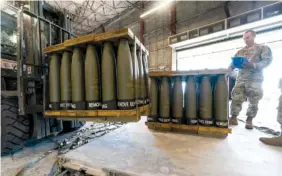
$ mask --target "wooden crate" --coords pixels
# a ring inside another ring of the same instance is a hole
[[[44,114],[47,117],[53,118],[57,118],[61,120],[69,120],[90,121],[115,121],[128,122],[130,121],[135,122],[140,120],[140,115],[145,112],[149,109],[149,105],[146,105],[130,110],[59,110],[55,111],[51,110],[45,111]]]
[[[149,72],[149,77],[169,77],[182,76],[199,75],[209,75],[220,74],[224,74],[228,73],[228,70],[226,69],[216,69],[212,70],[208,69],[210,70],[201,70],[185,71],[153,71]]]
[[[168,123],[150,122],[146,122],[147,127],[150,129],[158,131],[163,131],[178,132],[192,134],[197,134],[206,136],[219,137],[225,137],[230,133],[233,131],[229,128],[220,128],[212,126],[212,127],[203,126],[197,125],[190,125],[178,124]]]
[[[112,42],[116,42],[120,39],[128,39],[129,43],[130,44],[134,44],[134,41],[136,41],[136,44],[139,49],[141,48],[142,51],[146,52],[147,56],[149,54],[148,52],[143,45],[134,35],[132,31],[128,28],[124,28],[119,30],[103,33],[97,34],[90,34],[67,40],[60,44],[55,45],[44,48],[43,51],[44,54],[49,54],[58,52],[62,52],[66,50],[70,50],[74,47],[77,46],[82,47],[89,43],[97,44],[101,44],[106,41]]]

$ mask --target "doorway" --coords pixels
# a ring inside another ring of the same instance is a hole
[[[259,111],[256,118],[254,122],[259,126],[264,126],[279,130],[281,126],[276,122],[277,113],[278,99],[280,95],[280,89],[278,88],[278,84],[279,80],[282,76],[282,51],[281,47],[282,45],[282,29],[275,30],[269,31],[263,33],[257,34],[256,42],[260,44],[265,44],[270,47],[272,51],[273,59],[272,63],[264,70],[264,79],[263,86],[264,94],[263,98],[260,102],[259,107]],[[233,57],[237,51],[245,45],[241,37],[236,39],[229,40],[227,41],[223,41],[194,48],[191,48],[177,52],[177,70],[182,71],[196,70],[207,69],[214,69],[227,68],[231,62],[231,57]],[[246,115],[247,103],[243,103],[243,108],[239,116],[242,120],[246,120]]]

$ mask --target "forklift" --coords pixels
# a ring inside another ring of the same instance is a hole
[[[48,56],[42,53],[43,48],[49,46],[61,43],[65,40],[76,37],[71,31],[71,16],[66,12],[62,12],[55,9],[43,1],[13,1],[12,4],[5,4],[1,11],[1,154],[10,154],[22,148],[25,142],[29,139],[40,139],[61,132],[67,132],[83,126],[86,122],[70,121],[64,121],[51,118],[45,118],[43,113],[48,107],[48,85]]]

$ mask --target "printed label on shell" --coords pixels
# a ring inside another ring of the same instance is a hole
[[[192,124],[197,124],[198,120],[189,120],[188,118],[189,123]]]
[[[88,107],[92,108],[101,107],[101,103],[97,102],[95,103],[88,103]]]
[[[137,104],[133,101],[134,102],[130,101],[132,102],[126,101],[128,102],[118,102],[118,106],[121,107],[125,108],[129,107],[133,107]]]
[[[159,118],[159,121],[164,122],[170,122],[170,119],[167,119]]]
[[[200,118],[199,122],[202,124],[207,125],[212,125],[213,123],[213,121],[207,120],[201,120]]]
[[[219,126],[224,127],[228,127],[228,122],[216,122],[216,125]]]
[[[76,104],[72,104],[71,107],[74,109],[76,109]]]
[[[108,107],[108,105],[107,104],[103,104],[102,107],[102,109],[107,109]]]

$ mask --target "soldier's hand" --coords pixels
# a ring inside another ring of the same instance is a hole
[[[243,62],[243,67],[247,69],[251,69],[255,68],[255,64],[251,62],[245,62],[244,64]]]

